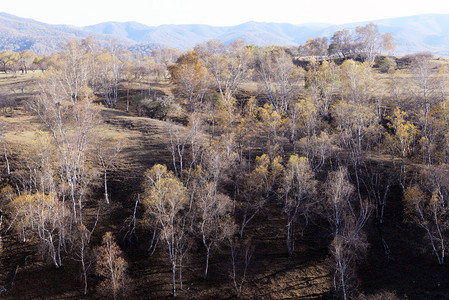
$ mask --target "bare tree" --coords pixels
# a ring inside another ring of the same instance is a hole
[[[347,178],[348,174],[345,168],[340,167],[337,171],[330,173],[326,182],[325,187],[326,200],[325,207],[326,214],[332,230],[333,240],[330,246],[330,250],[332,255],[331,267],[334,273],[333,280],[334,287],[336,291],[341,293],[343,299],[348,299],[352,289],[356,286],[355,267],[357,261],[364,257],[368,245],[364,234],[362,230],[368,219],[371,212],[371,208],[368,201],[353,201],[352,196],[354,188],[349,182]]]
[[[199,196],[196,202],[199,218],[199,229],[201,233],[203,245],[206,249],[206,262],[204,276],[206,278],[208,273],[209,265],[209,260],[211,251],[233,234],[234,228],[233,218],[231,217],[232,203],[231,199],[227,196],[223,194],[217,194],[216,189],[213,185],[213,183],[210,183],[205,186],[203,191]]]
[[[426,236],[430,243],[433,252],[437,258],[439,264],[442,265],[444,263],[445,251],[445,239],[449,229],[446,216],[447,212],[447,206],[437,188],[430,195],[424,192],[418,185],[406,188],[404,195],[405,205],[405,212],[409,220],[415,223],[424,229],[426,233]]]
[[[105,279],[99,284],[98,289],[101,294],[106,295],[110,295],[111,292],[115,300],[117,297],[120,293],[125,294],[126,290],[129,286],[129,279],[126,272],[127,272],[128,265],[124,258],[122,252],[114,240],[111,232],[108,232],[103,236],[102,245],[96,249],[97,253],[96,266],[95,273]]]
[[[291,155],[285,169],[283,186],[284,208],[284,212],[287,217],[287,240],[286,240],[288,251],[290,256],[294,255],[295,245],[295,231],[299,213],[304,217],[304,226],[308,226],[309,216],[309,210],[312,203],[307,203],[307,199],[308,199],[315,194],[315,189],[316,181],[313,179],[314,175],[307,158],[296,155]]]
[[[99,132],[98,137],[95,141],[95,148],[98,159],[103,169],[103,174],[104,192],[106,203],[109,204],[109,197],[107,179],[107,172],[114,164],[119,154],[122,150],[125,142],[123,139],[108,139],[103,135]]]
[[[183,181],[183,176],[184,170],[186,146],[187,146],[189,141],[189,137],[186,130],[181,125],[175,124],[170,122],[168,125],[168,129],[169,133],[170,141],[169,149],[172,155],[172,162],[176,177]]]
[[[233,286],[236,292],[236,296],[238,297],[241,295],[243,286],[247,279],[248,268],[250,264],[252,256],[254,252],[254,246],[252,245],[250,240],[244,242],[240,242],[236,239],[230,237],[229,241],[231,256],[231,264],[232,268],[230,274],[232,281]]]
[[[58,68],[56,69],[56,73],[55,75],[63,88],[62,89],[70,100],[74,103],[83,98],[82,95],[87,93],[91,70],[91,63],[90,59],[92,48],[88,47],[89,43],[86,41],[79,41],[72,39],[64,43],[59,58]],[[49,74],[47,71],[47,77]]]
[[[58,167],[56,171],[59,178],[64,183],[60,192],[64,194],[63,199],[68,198],[72,201],[73,215],[76,221],[82,224],[82,213],[86,194],[88,189],[96,175],[95,169],[88,164],[89,148],[94,128],[100,118],[98,118],[99,111],[97,106],[88,101],[80,101],[73,104],[68,101],[64,101],[64,97],[57,92],[53,94],[46,91],[45,84],[43,92],[30,102],[29,106],[39,117],[53,138],[52,147],[55,147]]]
[[[395,44],[391,33],[380,34],[378,30],[378,26],[374,23],[370,23],[364,26],[357,27],[355,31],[355,41],[358,51],[366,62],[373,63],[376,57],[382,49],[389,50],[395,50]]]
[[[354,46],[354,44],[352,40],[353,38],[350,31],[346,29],[336,31],[333,35],[331,39],[331,43],[329,47],[331,50],[339,53],[339,55],[346,59],[349,55],[355,51]]]
[[[92,265],[95,261],[94,256],[90,247],[90,243],[91,237],[93,230],[89,231],[84,224],[80,224],[77,229],[74,233],[73,242],[73,259],[81,264],[81,270],[83,281],[84,289],[83,293],[87,296],[88,288],[88,274]]]
[[[34,194],[23,193],[10,203],[14,215],[17,215],[18,230],[23,232],[27,231],[36,236],[40,242],[40,252],[44,257],[49,259],[56,268],[60,268],[63,264],[63,256],[64,246],[70,235],[70,228],[72,224],[72,216],[69,209],[65,208],[63,203],[58,200],[55,194],[34,193]]]
[[[270,48],[266,47],[257,54],[256,61],[256,71],[270,104],[272,104],[275,110],[281,114],[286,113],[290,103],[294,98],[298,96],[300,89],[304,71],[300,68],[295,66],[293,63],[292,57],[282,49],[276,48]]]

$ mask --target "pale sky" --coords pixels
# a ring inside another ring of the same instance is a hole
[[[120,0],[1,0],[0,11],[27,18],[31,18],[43,22],[53,24],[67,24],[81,26],[91,25],[108,21],[135,21],[151,26],[166,24],[205,24],[219,26],[236,25],[250,21],[289,23],[293,24],[318,23],[342,24],[346,23],[431,13],[449,14],[449,1],[439,0],[412,1],[408,0],[273,0]]]

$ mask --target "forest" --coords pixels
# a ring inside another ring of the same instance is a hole
[[[449,236],[449,137],[448,60],[426,52],[394,57],[394,40],[390,33],[381,34],[373,24],[335,32],[331,39],[317,37],[300,47],[256,46],[237,40],[229,45],[213,39],[185,52],[169,48],[156,49],[149,55],[123,49],[113,41],[101,48],[94,38],[66,41],[58,52],[41,57],[28,50],[17,53],[6,49],[0,53],[0,297],[7,299],[107,299],[162,299],[176,297],[182,299],[402,299],[445,298],[449,290],[445,246]]]

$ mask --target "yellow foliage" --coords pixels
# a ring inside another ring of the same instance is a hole
[[[407,113],[402,111],[398,108],[396,108],[393,114],[392,123],[391,127],[395,130],[395,133],[393,142],[396,148],[399,150],[402,157],[406,157],[408,155],[412,152],[412,145],[415,140],[416,135],[419,133],[417,126],[413,125],[410,121],[406,121]]]
[[[266,194],[272,189],[274,184],[278,181],[279,177],[283,174],[284,168],[282,164],[282,158],[279,156],[275,157],[270,163],[270,157],[266,154],[257,157],[255,162],[256,166],[254,170],[250,174],[248,179],[248,183],[254,193],[261,193],[264,189]]]
[[[404,193],[405,211],[405,212],[408,216],[412,216],[417,210],[417,207],[422,207],[424,204],[426,200],[426,196],[420,187],[416,185],[415,185],[411,187],[407,187]]]
[[[313,173],[310,167],[308,159],[305,157],[301,157],[298,155],[291,155],[287,163],[285,179],[288,182],[296,181],[300,182],[304,182],[308,181],[313,178]]]
[[[147,212],[159,219],[159,222],[165,222],[173,218],[176,213],[183,208],[188,201],[187,190],[179,179],[170,171],[168,171],[165,165],[157,164],[150,169],[146,171],[145,176],[146,179],[145,184],[145,195],[143,202]]]

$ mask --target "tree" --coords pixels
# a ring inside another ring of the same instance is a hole
[[[325,119],[329,119],[329,110],[334,94],[337,90],[339,86],[340,76],[340,70],[336,64],[332,61],[329,62],[325,60],[321,62],[318,68],[316,61],[311,59],[311,65],[309,70],[306,74],[306,82],[308,89],[311,93],[316,105],[319,110],[321,116]]]
[[[423,228],[430,243],[433,251],[440,265],[444,264],[445,250],[445,236],[449,228],[446,216],[447,212],[447,208],[442,198],[438,192],[438,190],[433,191],[431,195],[426,194],[418,185],[406,188],[404,195],[405,207],[405,212],[408,219]]]
[[[432,126],[431,113],[433,109],[438,103],[437,90],[438,92],[438,77],[433,70],[435,66],[432,60],[433,54],[429,52],[421,52],[410,56],[412,73],[413,75],[412,86],[411,90],[413,95],[421,109],[418,113],[420,117],[420,123],[424,140],[423,141],[427,149],[427,160],[424,154],[423,157],[423,164],[426,160],[430,164],[432,163],[431,152],[431,148],[434,141],[435,127]]]
[[[70,199],[72,202],[73,216],[77,222],[82,223],[82,215],[86,193],[93,180],[96,176],[96,172],[93,166],[88,159],[91,142],[95,126],[100,119],[98,107],[89,101],[79,101],[74,104],[72,100],[68,100],[60,90],[58,90],[58,85],[53,85],[54,81],[42,85],[42,92],[37,95],[33,100],[28,103],[29,107],[36,113],[50,134],[52,141],[48,141],[49,145],[56,148],[56,155],[53,159],[57,160],[55,169],[54,170],[60,182],[61,192],[61,199]]]
[[[17,61],[19,65],[19,67],[22,72],[23,75],[23,73],[27,74],[28,72],[29,67],[31,66],[36,56],[31,50],[24,50],[18,54],[18,59]]]
[[[309,38],[306,42],[302,47],[302,51],[303,55],[308,56],[318,57],[322,59],[328,55],[328,41],[327,37],[318,37],[314,38]]]
[[[113,97],[112,102],[112,107],[115,108],[117,107],[118,97],[118,86],[120,81],[122,80],[124,71],[125,63],[120,59],[127,54],[121,55],[122,52],[128,53],[126,50],[121,51],[115,41],[110,43],[109,50],[112,57],[111,65],[112,77],[112,93]]]
[[[250,57],[249,50],[245,47],[243,41],[237,40],[227,46],[223,43],[217,40],[211,40],[205,44],[197,46],[195,49],[199,54],[209,72],[215,80],[217,89],[220,95],[220,103],[226,115],[226,127],[228,131],[233,132],[233,127],[235,104],[234,96],[247,74]]]
[[[151,52],[151,56],[153,57],[156,64],[162,65],[166,65],[171,63],[175,63],[181,54],[181,52],[178,48],[174,48],[165,47],[160,49],[156,49]]]
[[[169,135],[170,139],[170,143],[169,148],[172,155],[172,162],[176,177],[183,181],[185,157],[186,144],[187,146],[189,137],[187,131],[180,125],[169,122],[168,126]]]
[[[171,80],[178,85],[178,93],[185,96],[188,100],[191,113],[200,107],[211,84],[211,78],[209,73],[205,66],[203,61],[199,59],[198,51],[194,50],[193,51],[189,51],[178,58],[176,64],[170,66],[169,69],[171,76]]]
[[[33,61],[33,65],[40,70],[41,70],[42,74],[44,72],[51,66],[53,57],[49,56],[36,56]]]
[[[94,256],[90,247],[90,242],[92,233],[95,228],[95,225],[91,232],[86,227],[84,224],[80,224],[75,232],[73,233],[74,237],[72,238],[73,248],[73,260],[80,262],[82,275],[84,286],[84,295],[87,295],[88,289],[88,275],[90,268],[94,262]]]
[[[396,108],[393,113],[390,126],[394,131],[394,135],[386,134],[386,143],[390,148],[393,153],[399,154],[401,158],[400,177],[400,183],[403,189],[405,189],[406,181],[406,164],[405,159],[413,153],[415,141],[416,137],[419,132],[418,128],[414,124],[407,120],[407,113],[400,110],[400,108]]]
[[[240,241],[230,236],[228,240],[229,242],[231,255],[230,260],[232,268],[230,274],[232,281],[233,286],[236,292],[236,297],[239,297],[242,292],[243,284],[245,283],[248,271],[249,266],[254,252],[254,247],[251,243],[251,240],[244,241]]]
[[[298,94],[302,78],[303,80],[303,70],[293,64],[292,57],[286,53],[284,49],[266,47],[261,49],[261,50],[256,57],[256,71],[259,79],[268,98],[269,102],[279,114],[283,114],[287,112],[290,103]]]
[[[206,172],[208,181],[213,182],[213,186],[218,189],[223,182],[227,179],[231,169],[234,165],[238,157],[237,153],[234,151],[235,145],[233,140],[222,137],[222,140],[213,141],[210,146],[205,145],[203,153],[202,167]]]
[[[264,104],[264,106],[257,109],[257,116],[259,128],[267,135],[267,151],[271,157],[276,157],[279,151],[283,154],[283,134],[286,132],[283,130],[287,120],[283,115],[277,112],[273,105],[269,104]]]
[[[19,227],[19,232],[30,232],[38,238],[40,242],[40,251],[44,258],[48,258],[56,268],[62,267],[63,263],[62,253],[64,249],[69,236],[72,223],[72,216],[69,209],[65,207],[64,203],[59,201],[54,193],[45,194],[37,192],[32,194],[28,193],[24,193],[17,197],[9,205],[13,215],[17,216],[16,226]]]
[[[218,247],[220,243],[224,241],[229,237],[233,235],[234,229],[234,224],[230,213],[232,209],[232,201],[227,195],[216,193],[216,187],[213,186],[213,183],[208,183],[200,194],[196,202],[199,218],[199,227],[202,237],[203,244],[206,249],[206,262],[204,276],[206,278],[208,273],[210,253],[213,248]]]
[[[97,156],[103,169],[104,192],[106,203],[109,204],[109,199],[107,179],[107,172],[114,164],[117,157],[122,150],[125,142],[123,139],[108,139],[103,136],[100,132],[98,138],[95,142],[95,147]]]
[[[154,220],[153,224],[159,228],[161,238],[166,244],[169,256],[169,260],[172,268],[172,276],[173,296],[176,296],[176,268],[179,262],[181,255],[180,250],[186,238],[184,228],[184,224],[182,216],[182,212],[189,202],[189,198],[187,195],[187,189],[183,186],[182,182],[177,179],[172,172],[169,172],[165,166],[157,164],[145,173],[145,195],[143,202],[147,215]]]
[[[113,108],[113,96],[114,74],[111,67],[117,63],[113,61],[117,58],[112,56],[109,52],[104,52],[98,56],[98,63],[101,69],[101,74],[100,80],[101,80],[104,97],[104,101],[105,105],[109,108]]]
[[[333,280],[334,287],[337,292],[341,292],[342,298],[346,300],[350,297],[351,289],[355,288],[356,282],[355,269],[357,261],[364,257],[368,245],[366,241],[366,237],[362,231],[371,213],[371,208],[368,201],[353,201],[352,196],[354,188],[347,179],[348,174],[347,169],[341,167],[336,171],[329,173],[324,187],[326,196],[325,209],[325,213],[329,222],[333,236],[333,240],[330,245],[330,251],[332,255],[331,267],[334,273]]]
[[[89,60],[92,51],[85,45],[88,42],[71,39],[64,43],[59,58],[58,65],[55,76],[58,78],[66,94],[71,100],[73,104],[78,101],[80,97],[84,97],[88,94],[90,89],[88,86],[92,64]]]
[[[126,273],[127,271],[128,265],[123,257],[123,253],[114,240],[111,232],[106,232],[102,240],[102,245],[96,249],[97,253],[96,266],[95,273],[103,278],[103,281],[99,284],[98,289],[100,293],[106,296],[112,294],[114,299],[117,299],[117,297],[120,293],[125,294],[126,290],[129,286],[129,279]]]
[[[252,194],[260,194],[268,197],[270,192],[274,191],[274,187],[283,171],[282,160],[281,156],[277,156],[271,161],[269,156],[266,154],[264,154],[256,157],[255,162],[255,167],[253,171],[249,174],[248,181],[249,188],[252,190]]]
[[[284,212],[287,217],[287,246],[290,257],[294,254],[295,246],[295,237],[296,225],[298,221],[298,214],[303,214],[305,226],[308,226],[309,214],[309,210],[312,204],[305,201],[315,194],[315,188],[316,182],[313,178],[314,175],[311,169],[307,158],[296,155],[291,155],[285,169],[283,184]]]
[[[14,57],[14,53],[10,50],[4,50],[0,52],[0,62],[3,66],[3,70],[6,75],[7,72],[7,67],[11,64],[13,63]]]
[[[308,98],[299,100],[292,105],[288,113],[289,117],[287,124],[289,125],[291,133],[291,142],[295,143],[298,138],[306,137],[309,139],[314,135],[315,135],[319,132],[319,128],[320,122],[318,109],[316,105]],[[294,152],[296,149],[294,143]]]
[[[333,35],[331,39],[332,44],[331,42],[330,48],[331,50],[339,53],[345,59],[352,53],[354,52],[354,45],[352,40],[353,38],[349,30],[345,29],[337,31],[333,34]]]
[[[374,62],[376,57],[382,49],[389,50],[394,50],[395,44],[391,33],[380,34],[377,27],[374,23],[370,23],[364,26],[360,26],[356,27],[355,33],[356,35],[355,40],[358,50],[358,51],[364,60],[370,63]]]
[[[320,135],[313,135],[309,138],[305,137],[301,139],[297,142],[297,148],[299,148],[299,152],[303,154],[308,159],[313,171],[315,172],[324,166],[326,159],[331,158],[334,151],[334,137],[329,135],[326,131],[321,131]]]
[[[240,237],[242,237],[244,229],[248,224],[259,212],[264,206],[270,193],[275,193],[280,180],[284,171],[284,167],[282,164],[282,158],[278,156],[271,160],[267,154],[264,154],[255,158],[255,167],[247,177],[246,184],[246,192],[244,195],[243,220],[239,232]]]
[[[134,71],[134,66],[135,60],[133,55],[129,52],[123,52],[122,51],[120,60],[124,63],[123,70],[123,75],[124,79],[126,82],[126,112],[129,112],[130,100],[130,96],[131,82],[135,76]]]
[[[357,103],[368,104],[373,97],[373,93],[375,89],[374,73],[372,68],[369,64],[356,62],[353,60],[346,60],[341,66],[341,80],[340,80],[342,92],[346,100]]]
[[[143,66],[148,79],[147,84],[148,82],[148,95],[150,98],[151,94],[151,83],[153,72],[155,65],[154,58],[150,56],[145,56],[143,62]]]

